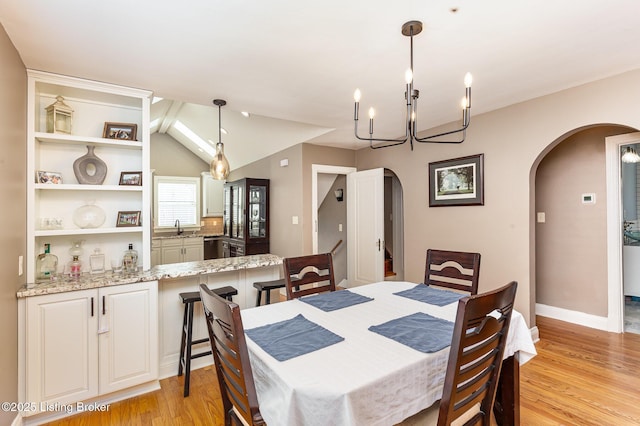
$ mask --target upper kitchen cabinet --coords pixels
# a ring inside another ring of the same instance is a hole
[[[223,245],[224,257],[269,253],[269,179],[258,179],[246,178],[226,183],[224,187],[224,209],[223,224],[226,240]]]
[[[98,248],[103,255],[106,269],[110,268],[111,260],[120,260],[130,243],[138,253],[138,265],[145,269],[150,268],[150,202],[151,198],[149,116],[151,92],[142,90],[36,71],[28,70],[27,239],[27,282],[36,282],[36,256],[43,252],[44,244],[50,244],[50,252],[58,257],[58,274],[63,273],[65,265],[72,260],[69,249],[81,241],[83,272],[90,272],[90,257]]]
[[[202,217],[223,217],[223,201],[224,181],[214,179],[209,172],[202,172],[201,177],[202,175]]]

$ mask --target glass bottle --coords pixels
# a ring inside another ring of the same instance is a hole
[[[58,257],[50,253],[50,244],[45,242],[44,247],[44,253],[38,254],[36,261],[36,280],[40,281],[54,279],[56,275],[58,262]]]
[[[80,278],[82,265],[77,255],[74,255],[72,259],[73,260],[69,262],[68,266],[69,274],[70,278],[76,280]]]
[[[90,274],[100,274],[105,272],[105,256],[101,252],[100,248],[94,248],[94,254],[90,255]]]
[[[127,251],[125,251],[123,258],[123,266],[124,272],[128,273],[132,273],[137,271],[138,252],[133,249],[133,244],[130,243]]]

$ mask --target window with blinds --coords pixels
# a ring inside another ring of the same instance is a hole
[[[200,227],[200,178],[182,177],[156,176],[154,179],[154,192],[155,228],[174,228],[177,220],[179,220],[181,228]]]

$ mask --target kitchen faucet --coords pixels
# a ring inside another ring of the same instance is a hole
[[[179,219],[176,219],[176,221],[174,225],[174,227],[177,227],[177,234],[180,235],[185,231],[180,227],[180,223]]]

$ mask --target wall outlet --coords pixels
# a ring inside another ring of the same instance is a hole
[[[338,231],[341,232],[343,231],[343,226],[344,225],[340,224],[338,226]]]
[[[545,223],[546,218],[545,216],[545,212],[538,212],[537,215],[537,222],[540,223]]]
[[[299,217],[297,216],[292,216],[292,224],[294,225],[298,225],[299,221]]]

